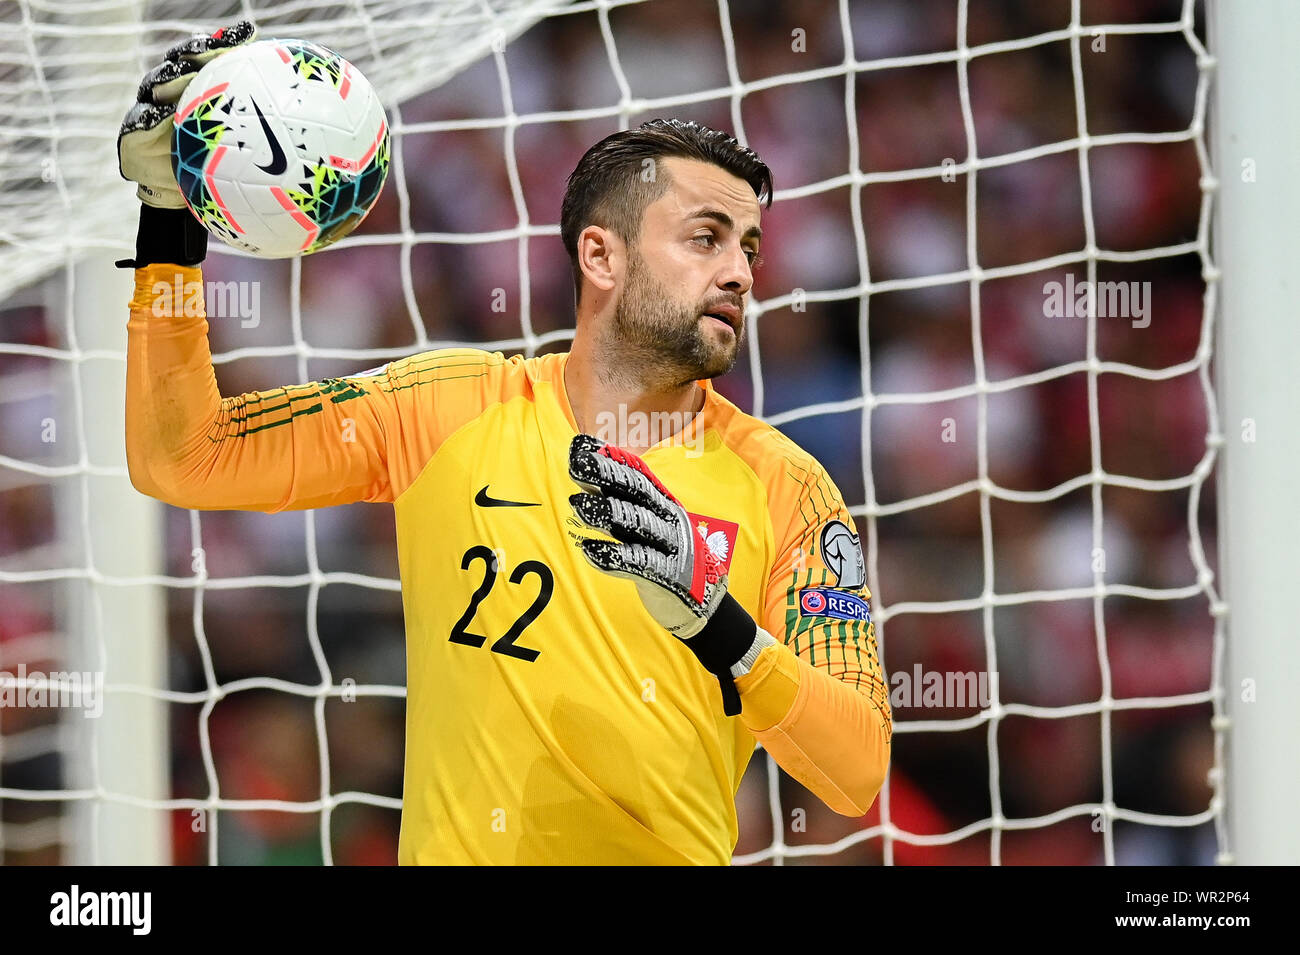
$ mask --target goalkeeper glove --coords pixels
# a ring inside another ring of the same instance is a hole
[[[650,616],[692,650],[704,667],[718,678],[726,715],[739,715],[742,706],[733,679],[748,672],[763,648],[777,641],[760,628],[727,590],[727,579],[720,562],[694,528],[685,509],[637,455],[581,433],[572,440],[569,451],[569,475],[588,492],[569,497],[575,516],[590,528],[610,534],[616,542],[587,538],[578,543],[588,561],[604,572],[633,582]]]
[[[138,268],[152,263],[165,262],[188,266],[202,263],[207,251],[207,231],[189,211],[175,179],[171,161],[174,114],[181,95],[202,66],[220,54],[253,40],[257,30],[251,21],[242,21],[209,35],[197,34],[167,50],[163,62],[145,75],[137,90],[137,101],[129,110],[118,132],[119,171],[124,179],[137,182],[137,195],[142,204],[134,259],[117,260],[117,267]]]
[[[207,63],[219,55],[252,40],[257,32],[251,21],[241,21],[231,26],[220,28],[211,35],[196,34],[166,50],[163,62],[151,70],[140,83],[135,103],[126,115],[118,133],[119,168],[123,178],[138,183],[137,195],[144,204],[157,208],[184,209],[186,204],[177,185],[171,162],[173,119],[178,101],[195,74]]]

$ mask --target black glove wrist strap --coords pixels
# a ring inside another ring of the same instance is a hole
[[[714,674],[719,680],[726,715],[735,716],[741,712],[741,703],[730,668],[742,660],[753,644],[757,634],[757,624],[731,594],[726,593],[706,625],[692,637],[684,641],[708,671]]]
[[[119,260],[114,264],[120,268],[138,268],[157,263],[191,266],[199,265],[206,257],[209,233],[187,208],[171,209],[155,207],[142,203],[137,237],[135,258]]]

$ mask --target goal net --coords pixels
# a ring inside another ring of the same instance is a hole
[[[403,635],[391,508],[368,505],[279,514],[180,511],[143,499],[126,480],[120,415],[129,275],[110,265],[132,251],[137,203],[116,172],[115,132],[141,74],[180,36],[251,16],[264,36],[301,36],[340,50],[385,97],[393,139],[390,183],[357,233],[308,259],[264,262],[213,243],[205,268],[214,362],[223,395],[348,374],[428,348],[463,345],[530,355],[566,348],[573,335],[570,276],[557,225],[565,175],[596,139],[660,115],[731,130],[772,166],[777,186],[742,359],[718,390],[813,452],[843,491],[865,543],[876,633],[895,711],[892,774],[867,818],[836,817],[759,751],[740,790],[738,863],[1198,863],[1225,861],[1223,603],[1216,588],[1214,481],[1222,435],[1210,376],[1217,276],[1209,244],[1214,179],[1204,139],[1212,66],[1195,0],[1108,2],[652,0],[311,0],[305,3],[20,0],[0,12],[0,691],[0,855],[2,862],[359,863],[395,860],[402,763]]]

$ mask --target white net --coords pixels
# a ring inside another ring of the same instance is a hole
[[[349,57],[391,102],[399,102],[438,85],[514,37],[548,10],[564,5],[551,0],[314,0],[305,4],[247,0],[197,4],[189,0],[22,0],[0,7],[0,144],[0,215],[4,216],[0,253],[0,295],[4,295],[64,264],[67,257],[121,241],[121,223],[134,215],[134,201],[116,176],[115,132],[145,70],[160,60],[162,51],[190,33],[244,17],[254,20],[266,36],[296,36],[348,51]]]
[[[236,4],[146,4],[143,30],[125,19],[131,3],[20,4],[1,27],[9,150],[0,208],[6,292],[84,253],[128,255],[135,222],[130,188],[114,181],[113,134],[139,74],[177,35],[250,13],[267,37],[285,29],[337,48],[358,63],[390,104],[394,167],[383,199],[355,236],[312,258],[272,264],[213,248],[205,276],[251,283],[261,296],[255,313],[212,318],[213,353],[224,394],[354,372],[387,359],[455,343],[529,354],[565,347],[572,336],[570,279],[556,224],[563,179],[588,144],[654,115],[675,115],[730,129],[772,165],[778,186],[744,359],[720,390],[797,439],[828,467],[865,535],[878,641],[895,689],[895,763],[876,807],[863,821],[836,817],[759,755],[741,789],[738,862],[1202,862],[1227,859],[1223,803],[1223,607],[1214,588],[1212,482],[1220,429],[1209,375],[1217,274],[1207,244],[1214,183],[1204,143],[1211,66],[1194,0],[1144,3],[1138,17],[1118,3],[888,3],[643,2]],[[166,568],[116,582],[161,588],[167,596],[170,664],[166,688],[108,683],[106,697],[165,701],[172,750],[170,798],[142,798],[107,789],[93,771],[76,787],[33,755],[79,752],[74,731],[0,724],[0,847],[12,861],[47,858],[73,838],[61,815],[32,807],[125,803],[170,813],[176,862],[385,861],[394,853],[401,770],[401,614],[389,508],[357,506],[303,514],[168,513]],[[93,459],[79,419],[71,455],[32,436],[89,361],[125,357],[78,348],[67,287],[11,298],[0,339],[6,440],[0,454],[4,515],[52,512],[53,485],[126,472]],[[1,551],[0,671],[33,657],[52,582],[103,578],[87,542],[98,516],[87,505],[66,547],[14,524]],[[985,674],[988,692],[971,705],[921,694],[924,675]],[[76,102],[90,39],[115,47],[94,105]]]

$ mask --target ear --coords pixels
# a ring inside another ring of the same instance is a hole
[[[600,292],[610,292],[616,287],[626,268],[626,252],[624,242],[612,231],[596,225],[589,225],[579,235],[577,241],[577,253],[579,265],[586,279]]]

